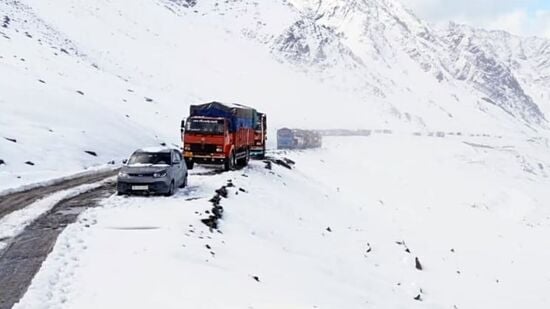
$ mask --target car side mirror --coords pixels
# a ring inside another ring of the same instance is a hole
[[[122,162],[125,166],[128,162],[128,159],[124,159],[123,161],[122,159]]]
[[[180,129],[182,133],[185,131],[185,120],[182,120],[181,123]]]

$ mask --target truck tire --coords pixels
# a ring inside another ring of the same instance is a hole
[[[230,156],[230,157],[225,160],[224,167],[225,171],[229,171],[234,169],[235,167],[235,155],[233,151]]]
[[[247,166],[250,154],[250,153],[247,149],[244,154],[244,156],[239,159],[236,160],[236,164],[238,167],[242,167]]]
[[[188,170],[192,170],[194,167],[194,161],[189,160],[185,160],[186,164]]]

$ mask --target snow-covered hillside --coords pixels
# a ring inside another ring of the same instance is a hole
[[[189,177],[190,186],[172,197],[108,197],[99,208],[90,209],[64,231],[17,308],[541,308],[549,308],[550,273],[548,267],[550,145],[547,119],[550,112],[550,39],[526,38],[454,24],[436,27],[419,19],[396,0],[0,0],[0,191],[108,165],[116,165],[138,147],[164,145],[180,146],[180,120],[187,116],[188,105],[216,100],[248,104],[268,114],[270,148],[274,146],[276,129],[284,126],[323,129],[372,129],[372,136],[327,138],[322,149],[282,153],[270,150],[273,156],[288,156],[297,163],[291,171],[274,164],[270,170],[260,160],[241,170],[222,173],[199,167]],[[71,189],[50,196],[10,215],[4,222],[4,247],[37,215],[52,208],[53,202],[83,189]],[[219,230],[211,231],[200,221],[212,212],[210,197],[231,179],[228,197],[220,200],[225,212]]]
[[[550,161],[544,153],[549,147],[537,141],[515,140],[507,141],[494,137],[437,137],[381,134],[368,137],[326,138],[324,149],[287,153],[296,163],[294,171],[274,165],[272,170],[265,169],[264,163],[256,162],[244,170],[213,175],[200,168],[192,174],[190,187],[170,198],[112,197],[103,201],[103,207],[90,210],[64,232],[25,296],[15,308],[362,308],[547,308],[549,304],[550,274],[546,265],[550,254],[547,238],[550,228],[550,210],[547,206]],[[210,231],[200,221],[212,207],[210,199],[218,188],[227,184],[232,183],[221,203],[225,210],[219,233]]]
[[[179,145],[179,121],[186,116],[188,105],[213,100],[234,101],[254,106],[269,114],[272,129],[282,126],[318,128],[379,128],[413,130],[463,130],[501,134],[546,134],[549,90],[549,41],[535,38],[523,39],[499,32],[489,32],[452,24],[448,28],[435,29],[392,0],[353,1],[349,0],[318,1],[308,0],[227,1],[223,2],[154,0],[124,1],[44,0],[10,0],[0,2],[0,163],[0,187],[8,188],[77,171],[124,157],[136,147],[163,143]]]

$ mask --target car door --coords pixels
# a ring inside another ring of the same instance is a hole
[[[181,162],[181,166],[182,176],[184,180],[187,175],[187,166],[184,161],[182,154],[180,151],[176,150],[176,154],[182,163]]]
[[[177,186],[181,185],[183,183],[183,179],[184,175],[182,167],[183,165],[181,155],[178,154],[177,151],[172,151],[172,163],[173,161],[172,167],[174,175],[175,182]]]

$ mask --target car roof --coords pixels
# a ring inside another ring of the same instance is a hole
[[[177,149],[166,147],[146,147],[144,148],[139,149],[135,152],[153,153],[168,153]]]

